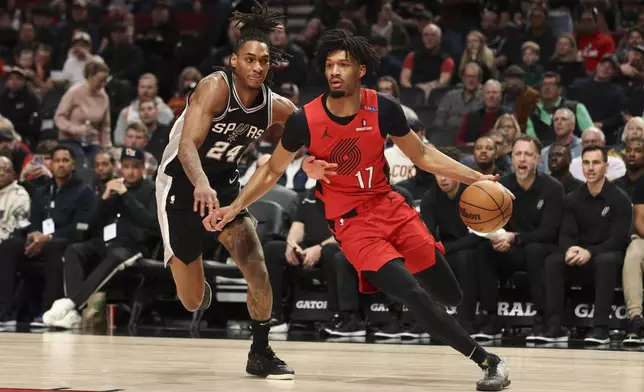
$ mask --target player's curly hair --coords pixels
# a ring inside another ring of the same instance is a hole
[[[370,44],[366,37],[356,36],[342,29],[332,29],[323,34],[316,49],[315,56],[315,63],[320,72],[324,72],[326,60],[329,54],[336,51],[346,51],[358,64],[366,66],[367,74],[375,73],[380,63],[380,56]]]
[[[284,52],[276,48],[270,46],[268,35],[284,22],[284,15],[277,11],[269,9],[267,3],[262,3],[257,0],[253,0],[254,4],[250,13],[244,13],[234,10],[231,20],[236,22],[237,26],[241,25],[240,30],[240,37],[234,45],[233,51],[236,53],[243,44],[249,41],[256,41],[264,43],[269,47],[271,65],[282,63],[288,55]]]

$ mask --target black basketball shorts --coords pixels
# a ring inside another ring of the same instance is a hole
[[[167,264],[173,255],[187,265],[202,255],[204,239],[211,235],[214,242],[217,238],[219,233],[207,231],[204,227],[200,213],[193,211],[194,199],[194,189],[187,178],[171,177],[159,170],[156,181],[156,190],[158,217],[164,245],[164,262]],[[239,177],[236,173],[232,175],[222,174],[222,180],[210,184],[217,193],[220,206],[228,206],[236,199],[240,191]],[[244,210],[235,218],[252,217],[248,211]]]

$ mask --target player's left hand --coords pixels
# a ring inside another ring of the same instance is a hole
[[[237,215],[240,212],[230,206],[226,206],[215,210],[211,211],[202,221],[205,228],[209,231],[222,231],[226,224],[232,221]]]
[[[338,165],[334,163],[329,163],[323,160],[318,160],[313,156],[309,156],[304,159],[302,164],[302,168],[309,178],[317,180],[321,180],[329,184],[330,182],[327,176],[336,175],[337,173],[333,169],[337,168]]]
[[[497,182],[512,199],[513,200],[515,200],[515,197],[513,193],[500,183],[499,182],[500,177],[498,173],[493,175],[482,175],[479,179],[479,181],[487,180]]]
[[[322,250],[322,246],[318,244],[305,249],[302,252],[303,260],[302,265],[306,268],[312,268],[317,264],[321,257]]]

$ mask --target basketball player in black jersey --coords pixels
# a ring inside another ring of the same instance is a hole
[[[229,70],[215,72],[202,79],[188,99],[186,108],[173,127],[157,176],[157,191],[158,213],[164,244],[164,261],[170,264],[179,299],[188,311],[208,308],[213,294],[205,281],[202,260],[202,242],[206,232],[201,220],[210,211],[231,203],[238,195],[240,188],[237,164],[245,149],[272,126],[283,126],[288,116],[296,109],[290,101],[272,92],[265,84],[272,61],[280,60],[279,53],[269,49],[267,35],[281,23],[281,15],[256,2],[251,14],[234,13],[233,17],[242,25],[241,34],[231,58]],[[268,344],[269,323],[273,298],[261,245],[256,233],[254,219],[245,211],[228,224],[217,238],[228,250],[248,283],[247,305],[252,321],[253,341],[248,358],[246,371],[251,374],[273,379],[293,379],[295,373],[276,356]]]

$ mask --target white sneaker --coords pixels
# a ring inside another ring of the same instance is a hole
[[[68,329],[68,330],[72,329],[76,329],[80,328],[82,319],[78,312],[74,308],[68,312],[66,314],[62,319],[56,321],[52,326],[57,328]]]
[[[45,325],[49,327],[55,327],[55,325],[58,321],[63,319],[69,312],[75,309],[75,304],[71,299],[67,298],[62,298],[54,302],[51,308],[42,315],[42,320]]]

